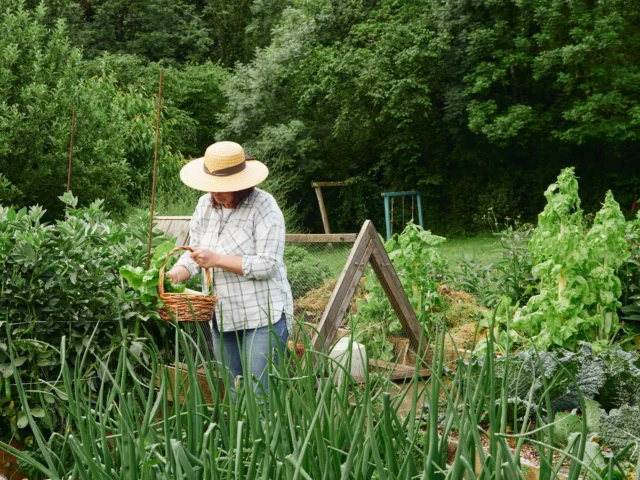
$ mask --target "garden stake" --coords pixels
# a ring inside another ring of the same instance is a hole
[[[146,264],[146,268],[148,271],[150,264],[150,260],[152,239],[153,217],[154,212],[155,192],[156,186],[157,166],[159,135],[161,111],[162,89],[163,70],[160,68],[159,77],[158,100],[157,116],[155,140],[154,162],[152,180],[152,188],[150,212],[150,217],[148,241],[148,247]]]
[[[70,191],[71,173],[72,167],[73,147],[75,127],[75,123],[76,107],[77,106],[73,105],[72,110],[71,132],[70,141],[69,154],[67,186],[66,191],[68,192]]]

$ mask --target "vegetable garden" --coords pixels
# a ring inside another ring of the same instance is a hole
[[[149,215],[139,214],[125,223],[111,219],[99,200],[82,209],[70,192],[61,197],[66,217],[53,223],[43,221],[43,210],[0,207],[0,451],[4,451],[0,472],[20,478],[292,478],[333,478],[514,479],[539,478],[640,479],[640,217],[627,222],[610,192],[594,217],[583,215],[574,169],[569,168],[545,191],[546,205],[536,225],[511,224],[497,232],[498,260],[488,265],[465,259],[451,266],[440,249],[445,240],[411,223],[384,245],[423,330],[419,347],[410,355],[415,374],[397,385],[386,365],[401,365],[398,344],[404,333],[380,283],[366,270],[342,324],[341,335],[366,346],[368,357],[378,360],[358,378],[351,375],[350,362],[336,362],[328,352],[314,351],[311,337],[338,275],[321,258],[345,258],[348,250],[335,245],[319,253],[304,244],[287,244],[285,256],[296,304],[296,337],[284,362],[269,365],[269,391],[264,401],[258,399],[248,379],[239,381],[237,402],[231,402],[228,380],[208,351],[196,348],[201,335],[158,319],[157,272],[176,239],[155,229],[151,269],[144,269]],[[171,368],[186,363],[185,376],[178,382]]]

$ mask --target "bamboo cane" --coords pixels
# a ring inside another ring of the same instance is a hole
[[[73,152],[73,143],[74,141],[75,125],[76,107],[77,106],[73,105],[72,110],[71,132],[70,141],[69,154],[68,169],[68,173],[67,186],[66,191],[68,192],[70,191],[71,177],[72,166]]]
[[[164,70],[160,69],[159,76],[158,101],[155,140],[155,145],[154,160],[152,180],[152,186],[149,229],[148,242],[148,247],[146,263],[146,269],[149,269],[152,241],[153,216],[154,212],[155,197],[158,153],[159,135],[161,112],[162,89],[163,71]]]

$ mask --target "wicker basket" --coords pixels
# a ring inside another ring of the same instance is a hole
[[[165,261],[159,270],[158,293],[159,297],[166,307],[159,309],[159,314],[162,320],[172,321],[175,316],[176,321],[189,322],[209,322],[212,317],[218,297],[211,295],[201,295],[178,293],[165,293],[164,284],[165,268],[171,256],[175,253],[182,250],[193,251],[191,247],[181,246],[175,248],[169,252]],[[204,269],[207,282],[207,287],[210,288],[211,282],[211,278],[209,269]]]

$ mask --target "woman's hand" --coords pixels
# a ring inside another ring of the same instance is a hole
[[[189,279],[190,277],[190,272],[183,266],[179,265],[173,267],[170,271],[165,273],[165,278],[167,278],[174,284],[176,284]]]
[[[170,271],[165,274],[165,278],[167,278],[172,282],[170,283],[175,284],[179,283],[179,277],[176,271]]]
[[[202,268],[211,268],[218,267],[219,263],[220,255],[213,252],[205,248],[196,248],[191,254],[192,259]]]

